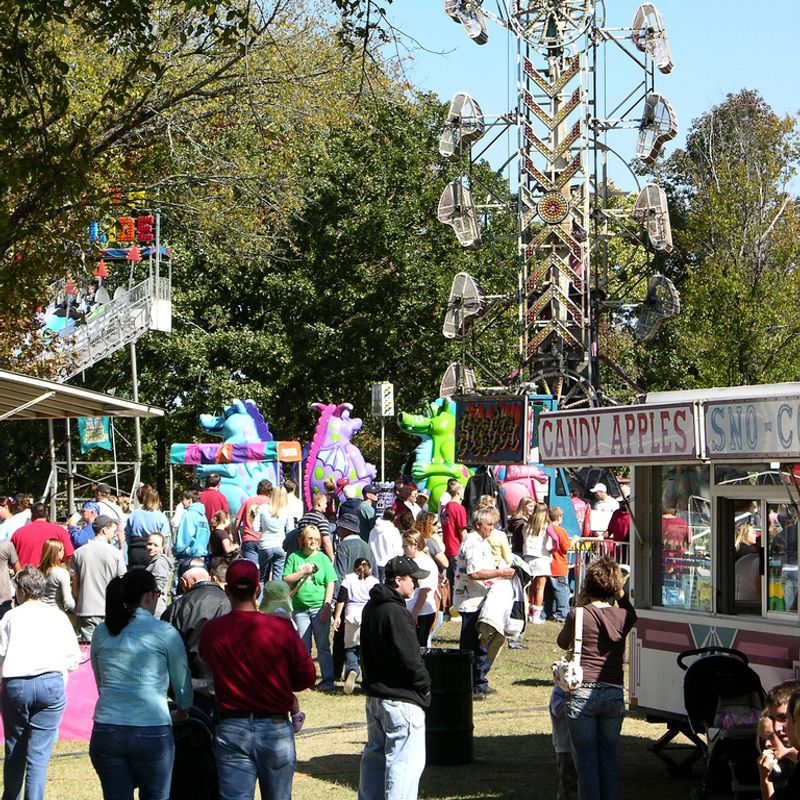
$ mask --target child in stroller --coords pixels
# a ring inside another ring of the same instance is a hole
[[[678,656],[678,665],[687,672],[684,678],[684,702],[691,727],[695,734],[706,738],[706,771],[701,789],[697,794],[701,797],[716,794],[731,794],[736,798],[759,797],[759,774],[753,750],[765,697],[758,675],[749,667],[746,655],[734,649],[719,647],[709,647],[685,651]]]

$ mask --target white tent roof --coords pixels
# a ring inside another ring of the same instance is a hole
[[[104,394],[50,381],[0,370],[0,421],[30,419],[54,419],[109,416],[124,417],[161,417],[165,413],[163,409],[120,399]]]

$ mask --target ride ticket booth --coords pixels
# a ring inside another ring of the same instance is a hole
[[[632,519],[631,595],[640,618],[630,640],[629,699],[654,721],[684,720],[683,673],[675,661],[679,652],[716,645],[745,652],[766,690],[783,680],[800,677],[800,631],[798,613],[798,561],[797,530],[800,507],[800,383],[781,384],[649,394],[644,404],[577,411],[542,413],[538,421],[538,455],[543,464],[562,467],[603,466],[613,470],[630,467]]]

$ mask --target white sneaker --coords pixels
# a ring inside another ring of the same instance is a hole
[[[358,675],[357,671],[351,670],[347,675],[344,683],[343,690],[345,694],[350,695],[353,693]]]

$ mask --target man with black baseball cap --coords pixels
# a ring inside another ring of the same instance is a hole
[[[414,622],[406,607],[406,600],[413,596],[417,580],[428,577],[428,571],[422,569],[410,558],[399,556],[389,559],[384,568],[384,583],[373,587],[363,613],[361,629],[362,686],[366,694],[366,714],[368,725],[368,739],[362,756],[358,799],[363,800],[382,800],[386,798],[416,798],[420,779],[425,765],[425,709],[430,703],[430,678],[422,660]]]
[[[316,669],[290,619],[273,615],[260,613],[257,600],[261,590],[259,568],[249,559],[238,559],[228,566],[225,591],[231,602],[232,612],[205,622],[200,633],[199,654],[212,673],[219,721],[214,735],[221,797],[253,797],[257,780],[264,798],[290,798],[296,763],[294,732],[289,714],[294,702],[293,692],[311,688],[316,680]]]

